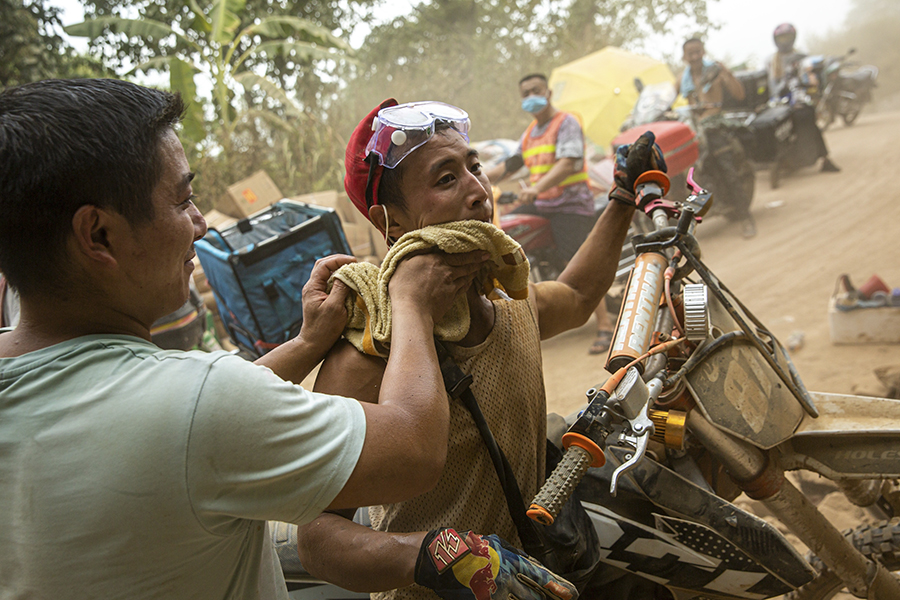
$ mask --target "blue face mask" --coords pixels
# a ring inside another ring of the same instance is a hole
[[[548,101],[546,97],[535,95],[526,97],[522,101],[522,109],[532,114],[536,114],[542,110],[548,105]]]

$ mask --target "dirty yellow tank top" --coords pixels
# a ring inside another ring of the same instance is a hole
[[[533,498],[544,479],[546,444],[546,405],[539,336],[535,307],[531,298],[519,301],[494,301],[495,321],[492,331],[482,344],[467,348],[448,345],[452,355],[463,372],[474,377],[472,390],[499,445],[509,460],[525,500]],[[448,454],[445,467],[437,486],[428,493],[401,503],[370,507],[369,512],[373,528],[383,531],[407,532],[426,531],[444,526],[454,527],[458,531],[471,530],[484,535],[497,534],[517,547],[521,547],[497,474],[470,413],[459,400],[451,400]],[[371,595],[375,600],[438,599],[437,595],[429,589],[414,585],[405,588]]]

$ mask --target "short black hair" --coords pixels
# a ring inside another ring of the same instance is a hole
[[[153,218],[151,195],[161,176],[162,167],[159,146],[161,136],[181,119],[185,107],[178,95],[112,79],[44,80],[0,92],[0,269],[22,296],[56,290],[66,285],[65,244],[71,232],[72,217],[82,205],[93,205],[118,212],[131,224],[145,223]]]
[[[686,46],[690,43],[694,42],[699,43],[705,47],[703,40],[696,36],[695,36],[688,39],[683,43],[682,47],[683,51],[685,50]]]
[[[520,85],[526,81],[535,78],[543,80],[546,85],[548,83],[548,79],[544,74],[540,73],[533,73],[525,76],[520,79],[518,85]]]

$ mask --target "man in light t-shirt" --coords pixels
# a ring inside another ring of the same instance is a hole
[[[0,333],[0,598],[286,598],[287,592],[265,521],[308,523],[324,509],[398,501],[428,491],[438,479],[445,460],[448,423],[448,408],[432,337],[433,326],[483,265],[487,253],[418,255],[399,265],[389,290],[394,311],[392,352],[377,405],[308,391],[298,385],[337,340],[346,322],[346,288],[339,283],[327,293],[328,275],[353,258],[336,256],[318,260],[303,294],[304,324],[298,336],[252,364],[227,353],[164,351],[150,343],[151,323],[185,303],[193,265],[193,243],[206,233],[206,224],[192,201],[191,172],[174,128],[185,108],[178,96],[116,80],[49,80],[6,90],[0,96],[0,269],[21,297],[19,326]]]

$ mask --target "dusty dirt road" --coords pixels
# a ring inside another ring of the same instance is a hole
[[[752,212],[757,222],[758,236],[748,240],[742,238],[738,227],[714,216],[698,226],[697,233],[705,263],[783,343],[793,332],[803,332],[804,346],[791,355],[809,390],[866,395],[885,395],[885,389],[872,372],[878,366],[900,366],[900,344],[836,345],[831,344],[827,307],[838,276],[846,272],[857,286],[876,273],[891,287],[900,287],[900,145],[896,142],[900,127],[900,112],[863,115],[853,127],[836,127],[825,134],[834,161],[843,169],[840,173],[821,173],[813,166],[785,178],[777,190],[770,189],[767,170],[758,172]],[[595,326],[592,319],[586,326],[542,343],[549,411],[566,415],[584,406],[586,390],[606,379],[605,356],[588,356],[587,349],[594,337]],[[828,481],[807,474],[804,479],[820,485],[821,494],[815,498],[822,512],[841,530],[884,518],[850,504]],[[743,496],[735,502],[776,525],[803,552],[806,548],[773,518],[768,517],[765,508]],[[842,593],[834,600],[852,600],[852,595]]]
[[[841,173],[821,173],[813,166],[786,177],[777,190],[770,189],[767,170],[758,172],[752,212],[757,222],[758,236],[745,241],[740,235],[739,228],[716,216],[699,225],[697,233],[705,263],[783,343],[796,330],[804,333],[804,346],[791,356],[809,390],[881,396],[885,390],[873,374],[873,367],[900,364],[900,344],[834,346],[830,340],[827,306],[838,276],[846,272],[857,286],[876,273],[891,287],[900,287],[900,142],[900,112],[863,114],[853,127],[836,127],[825,134],[832,158],[842,169]],[[595,332],[593,319],[587,325],[543,343],[543,357],[549,410],[565,415],[581,407],[586,390],[608,377],[603,368],[605,357],[586,354]]]

